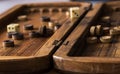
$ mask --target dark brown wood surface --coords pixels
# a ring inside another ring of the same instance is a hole
[[[69,2],[71,3],[50,3],[40,4],[42,3],[34,4],[28,4],[18,5],[12,8],[4,13],[0,16],[0,54],[0,73],[20,73],[24,73],[38,71],[42,72],[46,70],[46,69],[50,69],[52,66],[52,55],[57,49],[61,44],[67,37],[70,33],[81,20],[87,12],[88,10],[84,8],[88,7],[87,8],[89,9],[91,6],[91,4],[82,2],[78,3],[74,2]],[[41,16],[50,16],[50,17],[53,21],[57,21],[62,25],[51,37],[29,38],[28,35],[27,31],[24,31],[23,29],[23,25],[28,24],[33,24],[35,29],[33,30],[37,30],[39,26],[41,26],[42,25],[40,19]],[[20,31],[24,34],[25,38],[24,40],[19,40],[21,41],[15,40],[15,47],[7,48],[3,48],[2,43],[2,41],[8,39],[6,34],[7,34],[6,30],[6,26],[11,23],[19,23],[20,25]],[[69,7],[73,7],[76,6],[80,7],[80,17],[75,19],[70,19],[65,13],[67,12],[51,12],[51,10],[55,8],[56,9],[55,7],[60,7],[57,9],[61,9],[68,10]],[[16,18],[21,15],[25,14],[27,13],[23,13],[29,9],[30,8],[36,8],[41,11],[34,13],[29,12],[27,15],[28,16],[28,20],[26,21],[18,21]],[[45,8],[48,8],[49,12],[47,13],[42,13],[41,10],[47,9]],[[56,39],[58,42],[57,44],[53,44]]]

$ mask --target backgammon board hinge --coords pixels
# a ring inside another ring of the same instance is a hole
[[[63,40],[54,40],[52,45],[58,46],[61,45],[62,41]]]
[[[62,44],[64,45],[68,45],[69,41],[67,41]]]

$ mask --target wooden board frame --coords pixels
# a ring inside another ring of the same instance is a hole
[[[81,14],[79,20],[78,20],[74,23],[73,23],[69,26],[68,26],[67,30],[65,26],[63,26],[53,35],[52,36],[40,49],[34,56],[0,56],[0,73],[5,73],[3,74],[12,73],[25,73],[37,71],[44,71],[51,68],[52,66],[52,55],[56,50],[62,43],[65,39],[75,27],[76,24],[77,26],[77,22],[79,22],[91,7],[91,4],[90,3],[82,2],[70,2],[66,3],[60,2],[62,3],[49,3],[27,4],[17,5],[10,9],[4,13],[0,15],[0,28],[1,30],[3,26],[4,27],[8,24],[12,22],[15,18],[16,17],[21,14],[19,12],[23,9],[27,7],[50,7],[48,6],[58,7],[56,6],[60,7],[69,6],[67,7],[74,6],[81,6],[83,8],[81,12]],[[59,42],[55,45],[53,45],[53,44],[56,39]],[[66,29],[65,31],[61,33],[62,29],[63,30]]]
[[[85,34],[87,34],[91,25],[95,22],[95,18],[96,19],[100,16],[98,16],[100,11],[103,7],[104,10],[104,5],[108,5],[113,7],[114,8],[115,6],[119,7],[120,1],[115,1],[115,2],[99,3],[96,4],[93,8],[93,10],[89,11],[84,18],[79,24],[72,32],[64,42],[61,46],[56,52],[53,56],[55,67],[56,68],[59,70],[60,70],[65,73],[67,72],[68,73],[72,74],[76,73],[74,74],[85,73],[119,73],[120,71],[120,58],[114,57],[101,57],[89,56],[91,57],[87,56],[72,56],[77,49],[77,46],[81,46],[81,48],[84,43],[85,39]],[[74,48],[74,50],[72,50],[70,49]],[[86,23],[83,22],[87,21],[86,22]],[[69,54],[70,52],[71,54],[71,55]],[[76,44],[76,48],[75,46]]]

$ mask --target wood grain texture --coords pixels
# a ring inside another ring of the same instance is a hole
[[[93,44],[88,44],[85,42],[87,37],[88,37],[89,31],[90,26],[96,24],[97,26],[101,22],[99,18],[100,18],[107,15],[111,17],[111,23],[112,23],[110,28],[117,26],[120,20],[120,11],[116,11],[115,8],[119,8],[120,1],[110,2],[102,4],[99,3],[94,6],[92,10],[88,12],[88,13],[78,26],[77,26],[69,36],[64,42],[61,46],[56,52],[53,56],[55,67],[60,70],[64,72],[79,74],[84,73],[119,73],[120,71],[119,64],[120,66],[120,60],[119,56],[120,54],[119,47],[119,43],[120,39],[119,35],[113,37],[113,39],[111,43],[101,43],[101,42]],[[91,15],[90,19],[87,20],[87,22],[83,23],[87,16]],[[101,14],[98,14],[98,12],[101,12]],[[84,23],[84,25],[82,24]]]
[[[84,8],[88,7],[88,10],[91,6],[91,4],[82,2],[78,3],[71,2],[69,3],[45,3],[32,4],[28,4],[18,5],[12,8],[4,13],[0,16],[0,43],[2,43],[3,40],[8,39],[6,35],[6,26],[11,23],[19,23],[20,25],[20,31],[24,34],[25,38],[24,40],[19,40],[21,41],[15,40],[15,47],[7,48],[3,48],[1,44],[0,46],[0,73],[6,74],[20,73],[26,73],[38,71],[42,72],[48,70],[46,69],[50,69],[52,66],[52,56],[53,54],[57,49],[60,45],[75,27],[80,21],[88,11]],[[38,27],[42,25],[40,18],[42,16],[47,16],[51,17],[52,21],[57,21],[62,25],[52,36],[48,37],[33,38],[29,38],[28,33],[28,31],[24,31],[23,29],[23,25],[28,24],[33,24],[34,26],[34,28],[35,32],[38,28]],[[68,9],[70,7],[74,7],[72,6],[76,6],[80,7],[81,11],[80,12],[80,17],[75,19],[70,19],[67,15],[66,17],[65,12],[52,12],[51,14],[51,9],[55,7],[58,7],[63,9],[64,7]],[[20,15],[24,15],[24,14],[28,16],[28,20],[26,21],[19,21],[15,19]],[[33,13],[29,12],[29,14],[24,11],[26,11],[30,8],[36,8],[41,11]],[[47,13],[42,13],[41,10],[47,8],[48,8],[49,12]],[[53,46],[53,43],[55,40],[62,41]]]
[[[118,58],[113,57],[114,51],[113,52],[114,44],[102,44],[100,43],[92,45],[93,44],[87,45],[85,42],[85,40],[89,31],[89,27],[93,24],[96,24],[97,20],[96,19],[100,17],[98,13],[104,9],[107,5],[107,3],[104,4],[104,5],[101,3],[97,3],[92,9],[79,24],[73,31],[65,41],[61,47],[57,50],[57,51],[53,56],[54,61],[55,65],[56,68],[60,70],[65,71],[77,73],[114,73],[119,72],[119,67],[116,71],[116,67],[118,67],[114,64],[117,64],[119,66],[120,59]],[[67,42],[69,43],[67,45],[63,45]],[[108,15],[108,11],[106,9],[107,13]],[[87,19],[89,20],[85,21],[87,17]],[[109,8],[109,3],[108,6]],[[113,18],[112,16],[111,18]],[[104,13],[103,14],[104,16]]]

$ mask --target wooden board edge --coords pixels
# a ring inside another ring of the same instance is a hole
[[[42,71],[50,69],[51,65],[50,66],[49,58],[47,56],[41,57],[35,57],[31,56],[29,57],[25,56],[21,57],[15,56],[2,56],[0,59],[0,66],[1,64],[0,69],[0,73],[4,72],[3,73],[9,72],[7,73],[13,73],[11,72],[16,73],[16,72],[19,73],[23,73],[30,72],[41,71],[42,73]]]
[[[80,74],[78,73],[116,73],[117,71],[117,74],[120,70],[119,66],[120,68],[120,59],[114,58],[107,58],[104,60],[103,58],[99,58],[93,57],[94,58],[87,57],[83,57],[78,59],[78,57],[73,57],[75,58],[71,57],[72,58],[68,57],[65,57],[53,56],[54,58],[54,64],[56,65],[54,65],[56,69],[57,69],[64,73],[64,72],[76,74],[76,73]],[[96,60],[97,58],[97,62]]]
[[[54,6],[59,6],[57,7],[61,6],[59,7],[64,6],[66,6],[64,5],[72,7],[70,6],[78,6],[87,5],[91,5],[91,3],[89,2],[57,2],[51,3],[53,2],[49,2],[47,3],[35,3],[27,4],[29,3],[23,4],[29,7],[33,6],[31,7],[42,6],[47,6],[45,7]]]
[[[23,5],[19,4],[20,5],[16,5],[12,7],[0,15],[0,20],[4,18],[8,15],[9,15],[15,11],[23,7]]]

